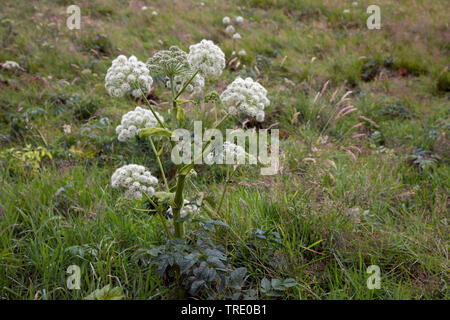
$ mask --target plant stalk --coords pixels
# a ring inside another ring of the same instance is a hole
[[[183,192],[186,176],[187,175],[178,174],[176,190],[174,201],[173,216],[175,234],[175,238],[183,238],[184,234],[183,221],[178,221],[181,217],[180,213],[183,206],[184,205]]]
[[[149,137],[150,142],[153,150],[155,154],[159,167],[164,181],[167,193],[168,192],[170,192],[169,186],[166,178],[162,164],[160,158],[153,142],[153,141],[152,137]]]

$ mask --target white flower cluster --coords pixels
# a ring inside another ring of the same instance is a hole
[[[228,25],[232,24],[231,23],[231,21],[230,17],[226,16],[222,19],[223,24]],[[242,16],[239,16],[235,18],[235,22],[239,24],[243,23],[244,19]]]
[[[131,139],[138,134],[141,129],[146,128],[155,127],[159,124],[156,118],[150,110],[142,108],[137,106],[134,111],[131,111],[123,115],[120,125],[116,127],[116,132],[118,136],[118,140],[123,142]],[[164,118],[155,111],[156,114],[163,123]]]
[[[1,64],[1,67],[7,70],[17,69],[21,69],[20,65],[17,62],[13,61],[5,61],[5,62]]]
[[[191,66],[195,70],[199,70],[200,74],[203,76],[211,75],[218,76],[220,75],[225,67],[225,55],[221,49],[210,40],[202,40],[200,43],[190,46],[190,50],[187,58]]]
[[[183,75],[189,72],[191,68],[187,59],[187,53],[182,50],[176,46],[172,46],[167,50],[162,50],[155,53],[152,57],[148,59],[146,64],[149,70],[151,75],[155,75],[166,76],[172,78],[178,75]]]
[[[215,145],[210,153],[205,158],[207,164],[214,164],[212,163],[221,164],[226,163],[227,159],[229,159],[233,162],[228,164],[235,164],[235,159],[239,159],[246,156],[246,152],[242,147],[232,143],[226,141],[221,145]]]
[[[230,114],[234,115],[241,112],[250,116],[251,117],[255,117],[258,122],[264,121],[264,108],[268,106],[271,103],[267,97],[267,90],[257,82],[250,78],[243,79],[238,76],[231,84],[230,83],[220,96],[221,102],[227,107]]]
[[[153,80],[145,63],[138,60],[134,55],[127,59],[125,55],[120,55],[112,62],[112,66],[108,70],[105,79],[105,86],[109,94],[114,97],[120,97],[127,93],[131,93],[133,96],[138,97],[142,95],[142,90],[149,91],[153,82]]]
[[[185,199],[184,202],[184,204],[180,212],[181,217],[183,217],[189,214],[193,214],[199,211],[199,207],[197,205],[190,203],[191,202]],[[168,207],[170,208],[167,211],[170,217],[171,216],[173,215],[173,211],[172,207]]]
[[[231,34],[235,32],[235,28],[231,25],[228,25],[225,30],[225,32]]]
[[[186,88],[187,91],[196,94],[200,93],[205,84],[205,79],[199,74],[197,74]],[[180,91],[184,84],[191,79],[192,75],[193,74],[186,74],[184,75],[179,75],[174,77],[174,82],[176,90],[176,91]],[[171,88],[170,80],[169,79],[166,83],[167,88]]]
[[[145,167],[138,165],[134,164],[130,164],[117,169],[113,174],[111,178],[111,184],[113,188],[126,188],[125,195],[128,199],[132,199],[141,200],[143,193],[153,196],[155,189],[151,186],[156,186],[158,183],[158,179],[152,175],[150,171],[146,170]]]
[[[242,38],[240,34],[236,32],[236,31],[235,27],[231,24],[231,19],[227,16],[225,16],[222,20],[223,24],[225,24],[226,25],[225,32],[229,34],[232,34],[232,39],[237,40]],[[242,24],[244,20],[245,19],[241,16],[239,16],[235,18],[235,22],[238,24]]]

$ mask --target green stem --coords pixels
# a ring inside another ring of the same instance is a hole
[[[177,99],[175,97],[175,91],[173,77],[170,77],[169,79],[171,88],[172,100],[173,100]]]
[[[224,200],[225,194],[226,193],[229,182],[230,182],[233,175],[236,170],[234,169],[230,175],[229,176],[225,184],[221,197],[217,211],[218,212],[220,213],[221,212],[221,208]]]
[[[184,238],[183,221],[176,221],[181,218],[180,213],[184,203],[183,195],[183,191],[186,177],[186,175],[179,174],[177,180],[176,192],[175,194],[174,203],[175,205],[173,209],[173,216],[175,235],[176,238]]]
[[[197,159],[202,158],[204,153],[206,149],[210,144],[211,143],[211,139],[210,139],[203,145],[201,154],[198,157],[194,158],[190,164],[191,165],[193,165],[196,161]],[[212,129],[215,129],[223,123],[229,116],[228,112],[220,121],[220,122],[215,125]]]
[[[143,91],[141,90],[143,96],[151,111],[155,117],[162,128],[166,128],[166,127],[154,110],[152,106],[145,95]]]
[[[186,82],[182,88],[177,94],[174,99],[175,100],[183,93],[187,86],[191,83],[194,78],[199,72],[199,70],[197,70],[190,79]]]
[[[166,223],[165,218],[162,214],[160,210],[158,210],[158,216],[159,216],[163,226],[170,240],[173,240],[173,236],[170,231]]]
[[[146,196],[149,201],[156,209],[157,207],[158,216],[159,216],[162,223],[163,227],[165,230],[169,238],[170,239],[171,239],[172,241],[173,237],[167,225],[164,217],[162,214],[160,209],[155,203],[149,196],[146,192],[145,194]]]
[[[214,110],[215,118],[215,122],[217,122],[217,101],[214,101]]]
[[[170,189],[166,178],[162,164],[160,158],[153,142],[153,141],[152,137],[149,137],[150,142],[153,150],[157,159],[158,164],[164,181],[167,193],[168,192],[170,192]]]

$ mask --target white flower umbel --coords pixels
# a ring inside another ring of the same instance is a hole
[[[231,37],[236,40],[238,39],[241,39],[242,38],[240,34],[239,33],[236,33]]]
[[[5,70],[20,69],[20,65],[17,62],[13,61],[5,61],[5,62],[1,64],[2,68],[7,69]]]
[[[116,132],[118,136],[118,140],[123,142],[134,138],[138,134],[141,129],[146,128],[157,127],[159,123],[151,111],[137,106],[134,111],[131,111],[123,115],[120,125],[116,127]],[[163,123],[164,118],[156,112],[155,113]]]
[[[228,25],[231,23],[231,19],[227,16],[225,16],[222,20],[223,24]]]
[[[120,97],[128,93],[129,93],[136,97],[141,96],[143,91],[147,92],[150,90],[153,80],[145,63],[139,61],[134,55],[127,59],[125,55],[120,55],[112,62],[112,66],[108,70],[105,79],[105,87],[110,95],[114,97]]]
[[[132,199],[141,200],[144,193],[148,194],[148,195],[152,197],[155,191],[154,186],[158,185],[158,179],[152,175],[150,171],[146,170],[144,166],[133,164],[129,164],[131,165],[126,165],[116,170],[113,174],[111,178],[111,184],[113,188],[121,188],[125,189],[125,195],[128,199]]]
[[[245,50],[243,49],[241,49],[238,53],[239,56],[246,56],[247,54]]]
[[[238,16],[239,17],[236,17],[235,21],[237,21],[235,22],[239,24],[243,23],[244,19],[242,16]]]
[[[213,146],[212,150],[206,157],[205,162],[208,164],[224,164],[222,163],[231,164],[235,164],[236,160],[243,159],[240,161],[245,161],[246,152],[242,147],[232,143],[226,141],[221,145],[217,145]],[[231,163],[227,162],[231,161]]]
[[[235,28],[231,25],[228,25],[225,30],[226,33],[231,34],[235,32]]]
[[[225,55],[221,49],[210,40],[202,40],[200,43],[190,46],[190,50],[187,58],[193,70],[195,71],[199,70],[200,74],[205,77],[209,75],[219,76],[222,72],[225,67]]]
[[[184,217],[188,215],[189,214],[193,214],[198,212],[199,211],[199,207],[196,205],[185,199],[184,202],[184,204],[180,212],[181,216]],[[172,208],[172,207],[169,207],[168,211],[167,209],[167,212],[171,217],[173,213]]]
[[[251,117],[255,117],[258,122],[264,121],[264,108],[268,106],[271,103],[267,97],[267,90],[257,82],[250,78],[243,79],[238,77],[230,84],[227,87],[220,96],[221,101],[225,107],[228,107],[229,114],[235,115],[241,112],[250,116]]]
[[[187,92],[192,92],[195,94],[199,94],[204,86],[205,84],[205,79],[199,74],[197,74],[192,80],[186,88]],[[191,79],[192,75],[193,74],[187,74],[183,75],[175,76],[174,79],[175,88],[177,92],[181,90],[185,83]],[[166,81],[166,86],[170,89],[171,87],[170,80]]]
[[[167,50],[162,50],[155,53],[152,57],[148,59],[146,64],[149,70],[151,75],[168,76],[166,77],[173,78],[178,75],[184,75],[189,72],[191,67],[187,59],[187,53],[182,50],[176,46],[172,46]]]

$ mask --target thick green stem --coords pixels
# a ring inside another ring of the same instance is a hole
[[[183,191],[186,177],[186,175],[179,174],[177,180],[176,192],[175,194],[174,203],[175,205],[173,209],[173,216],[175,235],[176,238],[183,238],[184,236],[183,221],[178,221],[181,217],[180,213],[184,203],[183,195]]]

